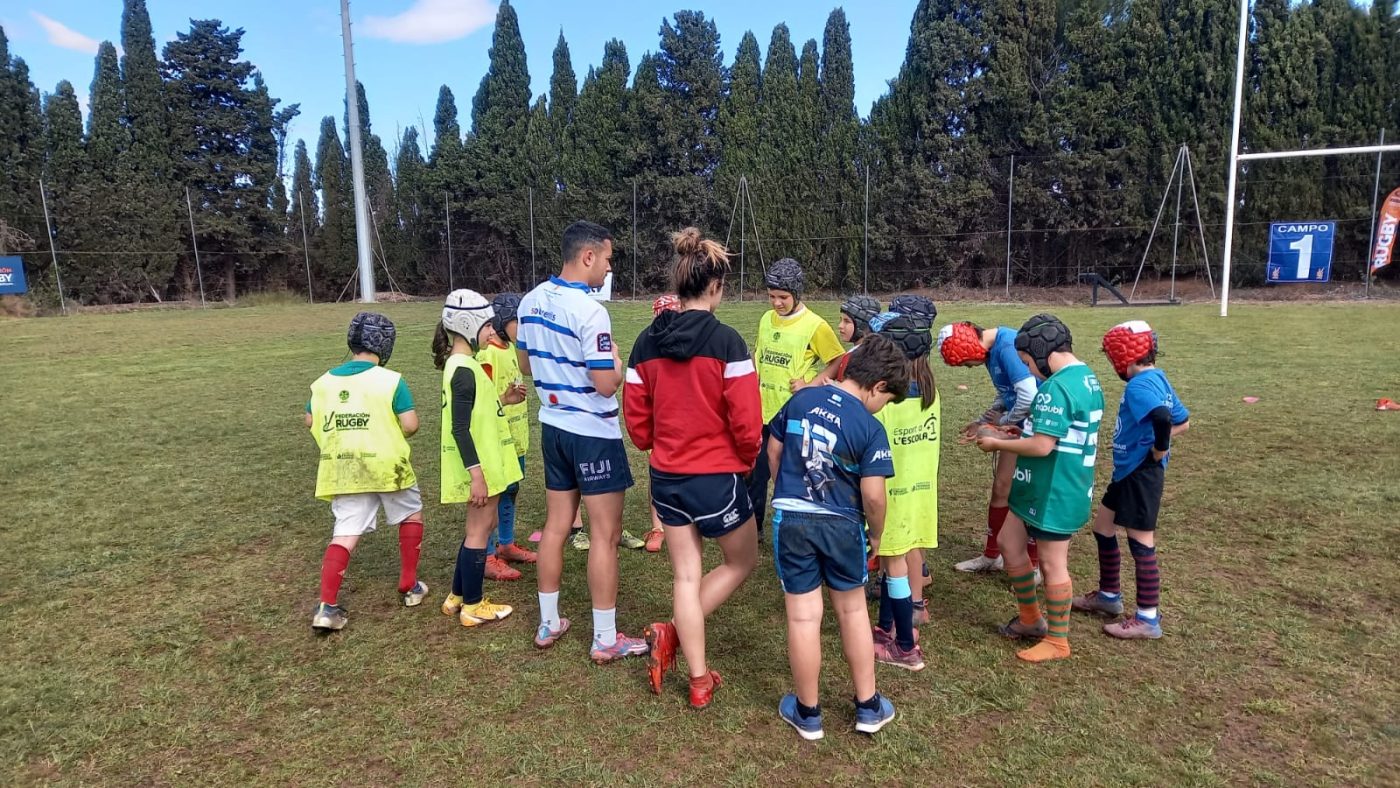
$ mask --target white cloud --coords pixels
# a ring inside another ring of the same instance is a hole
[[[96,54],[99,48],[99,44],[97,40],[73,30],[65,25],[36,11],[31,11],[30,14],[46,32],[49,42],[55,46],[91,55]]]
[[[489,0],[414,0],[413,4],[401,13],[391,17],[369,16],[364,19],[362,29],[367,37],[384,39],[398,43],[433,44],[459,39],[494,22],[497,7]]]

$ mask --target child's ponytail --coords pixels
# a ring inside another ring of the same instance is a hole
[[[435,367],[440,370],[444,369],[447,359],[452,354],[453,340],[451,335],[440,321],[433,336],[431,347]]]

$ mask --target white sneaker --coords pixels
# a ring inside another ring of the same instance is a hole
[[[1039,566],[1034,569],[1035,582],[1036,586],[1044,586],[1044,578]]]
[[[1000,556],[992,560],[981,553],[975,557],[959,563],[954,566],[956,571],[972,573],[993,572],[1004,570],[1004,559]]]

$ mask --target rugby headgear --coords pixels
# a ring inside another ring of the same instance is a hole
[[[769,289],[785,291],[791,293],[796,300],[801,298],[805,285],[805,277],[802,267],[797,261],[790,258],[784,258],[775,262],[767,271],[764,277],[765,286]]]
[[[890,311],[906,315],[914,319],[915,324],[930,330],[937,313],[936,307],[932,301],[926,297],[915,294],[901,294],[893,298],[890,303]]]
[[[508,324],[518,319],[517,311],[522,299],[519,294],[511,293],[499,293],[490,302],[493,314],[491,320],[492,326],[496,333],[502,337],[504,341]]]
[[[1102,348],[1120,379],[1127,380],[1128,367],[1157,352],[1157,335],[1145,321],[1135,320],[1117,325],[1105,334],[1102,341]]]
[[[880,301],[872,296],[864,294],[856,294],[845,300],[840,307],[840,312],[850,318],[855,326],[852,341],[858,341],[870,332],[870,320],[882,312]]]
[[[1044,378],[1049,378],[1052,373],[1049,367],[1049,357],[1054,352],[1068,350],[1072,345],[1072,336],[1070,330],[1059,318],[1047,313],[1041,313],[1027,320],[1020,329],[1015,340],[1015,350],[1029,355]]]
[[[655,299],[653,303],[653,313],[654,317],[659,316],[662,312],[669,311],[679,311],[680,305],[680,301],[678,296],[673,294],[663,294]]]
[[[469,289],[457,289],[448,295],[442,313],[442,324],[447,330],[464,338],[475,347],[481,327],[493,318],[494,312],[491,305],[481,294]]]
[[[392,353],[396,337],[396,329],[392,321],[382,314],[371,312],[360,312],[353,317],[348,328],[347,343],[352,353],[367,352],[377,355],[381,366],[386,365]]]
[[[986,348],[982,344],[980,334],[973,324],[968,322],[960,322],[947,325],[940,329],[937,342],[940,353],[946,364],[950,366],[959,366],[969,361],[984,363],[987,356]]]
[[[918,323],[916,318],[896,312],[884,312],[871,319],[870,326],[872,332],[887,337],[896,344],[908,359],[914,360],[927,355],[932,347],[932,336],[929,330]]]

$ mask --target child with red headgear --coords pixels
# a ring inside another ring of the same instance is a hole
[[[1016,329],[1003,326],[985,329],[970,322],[960,322],[945,326],[940,330],[937,341],[939,352],[947,365],[969,367],[985,365],[998,396],[983,415],[963,428],[964,442],[975,438],[980,430],[989,434],[994,431],[1010,434],[1018,432],[1028,417],[1037,391],[1037,381],[1015,350]],[[955,565],[955,570],[963,572],[999,572],[1005,564],[996,541],[1009,512],[1009,497],[1016,465],[1016,456],[997,451],[994,455],[994,477],[989,503],[984,551],[979,555]],[[1029,551],[1033,568],[1038,568],[1038,551],[1032,538]]]
[[[1130,321],[1114,327],[1103,338],[1102,347],[1119,377],[1127,382],[1120,404],[1113,442],[1114,472],[1092,526],[1098,546],[1100,577],[1099,588],[1073,600],[1074,610],[1118,617],[1123,611],[1119,574],[1121,561],[1116,528],[1125,527],[1136,571],[1136,613],[1133,617],[1104,625],[1104,633],[1120,639],[1156,639],[1162,637],[1158,607],[1160,580],[1155,547],[1155,532],[1172,438],[1189,428],[1189,415],[1163,372],[1156,368],[1157,335],[1144,321]]]

